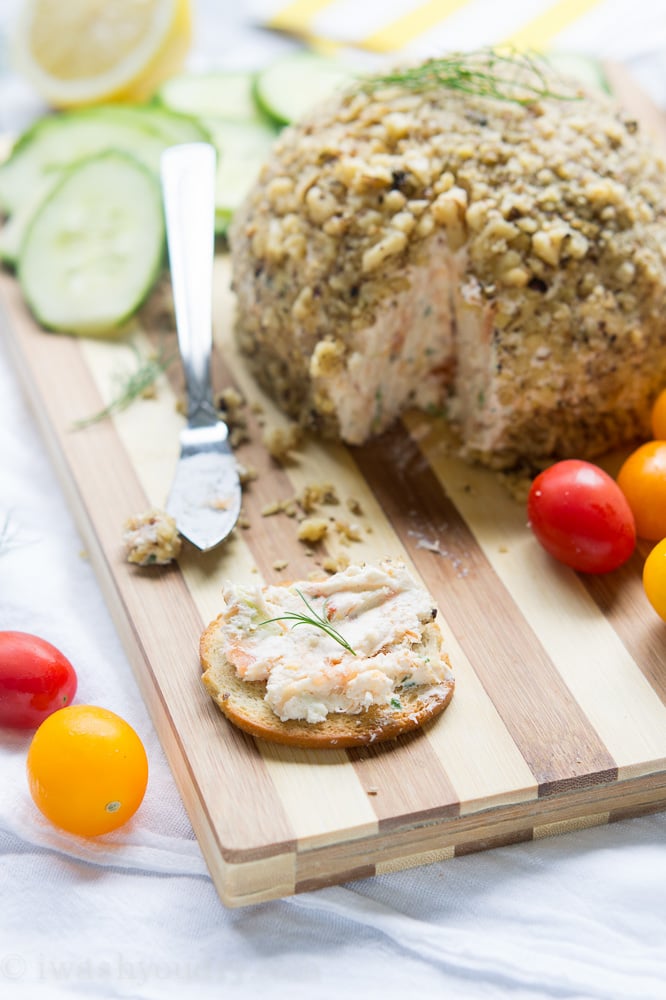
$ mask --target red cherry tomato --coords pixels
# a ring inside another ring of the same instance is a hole
[[[580,460],[565,460],[555,464],[538,475],[531,486],[527,506],[528,519],[534,534],[543,547],[557,560],[582,573],[605,573],[617,568],[629,558],[635,548],[636,534],[633,514],[625,497],[612,477],[596,465]]]
[[[44,719],[55,711],[71,703],[77,689],[77,676],[71,663],[58,649],[45,640],[31,634],[18,631],[0,631],[0,725],[25,729],[36,729]]]

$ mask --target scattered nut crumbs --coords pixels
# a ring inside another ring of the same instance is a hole
[[[363,516],[363,509],[361,504],[359,500],[353,497],[348,497],[346,501],[347,506],[351,513],[355,514],[357,516]]]
[[[332,574],[342,571],[350,565],[350,559],[346,553],[341,553],[336,556],[327,556],[322,562],[322,567],[327,573]]]
[[[336,505],[340,502],[334,485],[330,483],[324,484],[307,484],[296,497],[298,503],[306,514],[312,513],[319,505]]]
[[[315,517],[308,517],[301,522],[298,529],[297,536],[299,540],[309,544],[313,544],[322,540],[328,533],[329,522],[325,518]]]
[[[276,500],[268,503],[261,510],[261,516],[264,517],[272,516],[277,514],[283,512],[285,501]]]
[[[360,526],[356,524],[349,524],[347,521],[337,520],[334,523],[335,530],[342,536],[342,540],[346,542],[353,541],[360,541],[362,537]]]
[[[246,426],[237,425],[230,428],[229,437],[229,441],[232,449],[236,449],[243,443],[250,441],[250,436]]]
[[[255,467],[250,466],[246,467],[239,463],[237,463],[237,469],[240,483],[243,486],[258,478],[258,472]]]
[[[273,562],[273,569],[278,572],[284,570],[288,565],[288,561],[284,559],[280,559],[282,560],[277,560]]]
[[[297,450],[302,442],[303,431],[297,424],[291,424],[285,427],[275,427],[265,430],[262,437],[262,441],[272,458],[281,464],[286,464],[291,458],[293,452]]]
[[[512,498],[522,505],[526,503],[532,481],[540,468],[535,467],[528,471],[524,469],[514,472],[501,472],[497,473],[498,480],[505,487]],[[548,463],[542,463],[544,469]]]
[[[297,509],[293,499],[273,500],[267,504],[262,508],[261,513],[262,517],[272,516],[280,513],[284,513],[290,517],[296,517]]]
[[[215,399],[216,408],[224,411],[227,415],[234,414],[240,409],[245,406],[245,400],[241,394],[232,386],[228,386],[219,391]]]

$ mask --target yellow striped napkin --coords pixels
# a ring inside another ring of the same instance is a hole
[[[666,44],[666,19],[660,0],[501,0],[249,0],[249,8],[256,19],[264,26],[296,35],[310,42],[325,41],[344,46],[352,46],[379,53],[402,52],[424,56],[444,50],[459,50],[505,44],[542,51],[553,48],[623,60]]]

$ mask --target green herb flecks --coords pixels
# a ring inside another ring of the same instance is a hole
[[[132,344],[136,360],[136,366],[133,371],[118,373],[116,377],[117,389],[116,394],[107,406],[90,416],[74,422],[73,429],[82,429],[105,419],[128,408],[133,401],[144,396],[150,391],[158,377],[164,373],[174,359],[174,355],[167,356],[161,348],[157,351],[148,355],[142,356],[136,347]]]
[[[397,710],[401,710],[402,709],[402,705],[400,701],[397,697],[394,697],[390,699],[390,706]]]
[[[474,96],[487,97],[527,105],[541,99],[577,100],[581,96],[573,90],[554,89],[556,77],[549,61],[535,53],[512,50],[481,49],[476,51],[452,53],[443,57],[429,59],[419,65],[410,66],[384,74],[371,75],[361,83],[363,91],[372,92],[385,87],[398,86],[406,90],[421,92],[433,89],[442,88]]]
[[[299,589],[295,591],[304,603],[310,615],[297,612],[287,612],[283,615],[260,622],[259,627],[275,622],[284,621],[293,621],[292,628],[302,625],[309,625],[320,629],[328,635],[354,656],[358,655],[341,633],[336,630],[327,619],[318,614]]]

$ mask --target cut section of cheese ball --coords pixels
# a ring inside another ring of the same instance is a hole
[[[402,564],[387,561],[378,566],[352,566],[322,581],[251,587],[226,585],[223,595],[223,611],[204,631],[200,646],[204,685],[220,709],[234,724],[258,737],[302,747],[344,747],[386,740],[418,727],[445,709],[453,695],[454,681],[430,594],[414,580]]]

